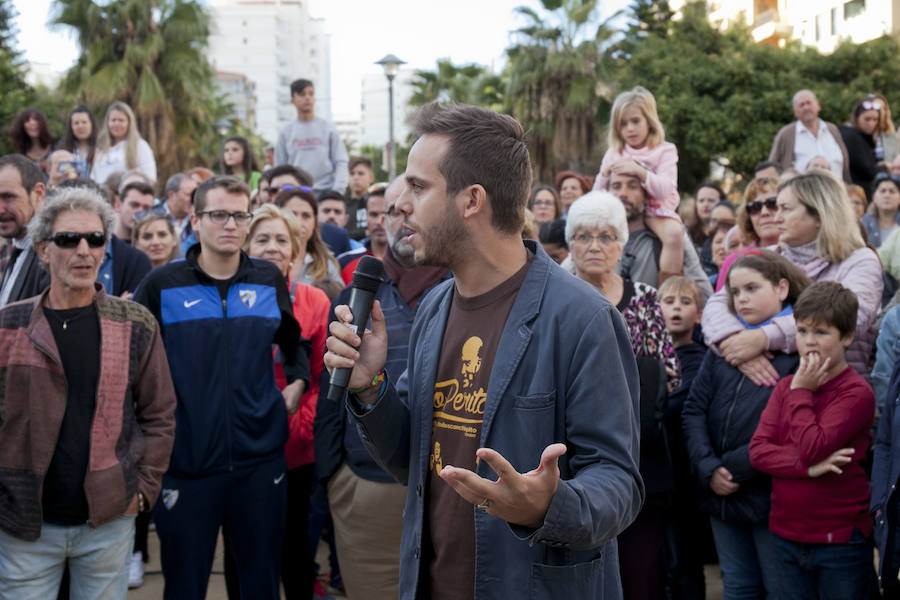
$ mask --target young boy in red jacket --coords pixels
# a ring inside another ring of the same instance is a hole
[[[874,527],[869,512],[869,482],[863,464],[870,442],[874,411],[874,395],[871,387],[845,361],[845,349],[852,343],[857,318],[858,302],[855,294],[834,281],[815,283],[802,293],[793,309],[797,325],[796,344],[802,361],[795,375],[784,378],[774,389],[749,447],[751,466],[773,476],[769,526],[775,537],[776,557],[779,570],[777,597],[797,599],[830,599],[868,598],[873,562],[872,548],[868,541]]]

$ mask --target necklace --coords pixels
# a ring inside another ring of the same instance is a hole
[[[61,330],[67,331],[69,323],[76,321],[83,317],[92,313],[89,306],[76,309],[64,309],[62,310],[46,309],[45,314],[52,317],[56,322],[61,323]]]

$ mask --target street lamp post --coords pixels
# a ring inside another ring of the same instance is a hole
[[[393,81],[399,70],[400,65],[407,63],[392,54],[388,54],[380,60],[375,63],[382,66],[389,85],[388,91],[389,93],[389,181],[393,180],[396,172],[395,157],[394,128]]]

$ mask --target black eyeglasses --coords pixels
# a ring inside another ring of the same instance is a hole
[[[86,233],[70,232],[58,232],[48,239],[60,248],[67,249],[71,249],[75,248],[79,245],[81,240],[86,240],[90,248],[99,248],[104,246],[108,240],[103,232],[90,232]]]
[[[221,210],[213,210],[209,211],[201,211],[196,213],[198,217],[207,216],[212,223],[218,225],[225,225],[229,219],[233,218],[237,226],[244,226],[249,224],[252,218],[252,213],[244,211],[232,212]]]
[[[134,218],[136,221],[141,220],[150,216],[155,216],[164,217],[169,215],[166,209],[163,205],[158,205],[148,209],[139,211],[134,214]]]
[[[760,201],[755,201],[757,200],[747,202],[746,206],[746,210],[749,215],[754,215],[760,213],[764,207],[774,212],[777,207],[777,196],[772,196]]]

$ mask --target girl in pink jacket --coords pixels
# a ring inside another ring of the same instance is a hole
[[[611,174],[634,176],[639,179],[647,194],[644,222],[663,243],[659,261],[659,283],[663,282],[667,277],[681,273],[683,266],[683,232],[682,223],[676,211],[679,201],[677,190],[677,150],[674,144],[665,141],[665,132],[658,115],[655,97],[646,89],[640,86],[618,95],[614,102],[608,128],[609,132],[608,149],[602,160],[600,170],[594,185],[594,190],[607,190]]]

